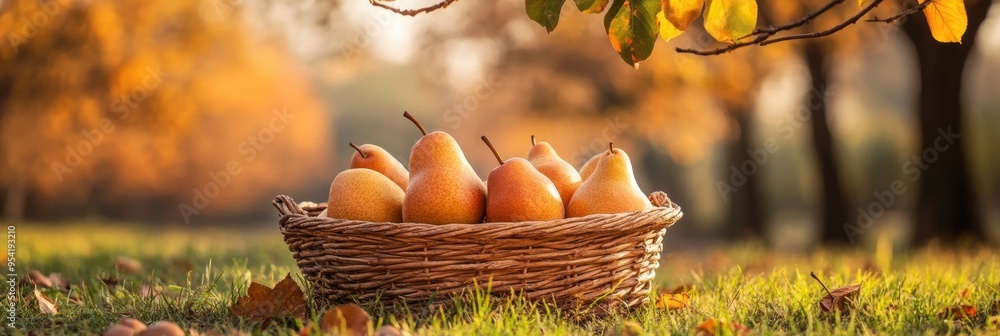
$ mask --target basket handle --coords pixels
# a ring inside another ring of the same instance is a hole
[[[279,212],[280,216],[297,215],[307,215],[305,211],[289,196],[285,195],[279,195],[271,202],[274,206]]]
[[[656,191],[651,193],[648,197],[653,206],[659,207],[676,208],[679,207],[670,200],[666,193],[660,191]]]

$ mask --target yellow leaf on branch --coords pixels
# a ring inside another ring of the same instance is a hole
[[[919,0],[921,4],[927,1],[931,1],[931,3],[925,7],[923,11],[932,35],[938,42],[946,42],[961,43],[961,39],[967,29],[968,18],[963,0]]]
[[[661,0],[662,13],[672,26],[681,31],[686,30],[690,24],[699,17],[704,6],[704,0]]]
[[[705,29],[712,37],[721,42],[726,42],[735,43],[740,39],[751,34],[756,26],[758,14],[758,7],[755,0],[710,0],[704,22]]]
[[[668,42],[672,39],[680,35],[683,31],[674,26],[668,19],[666,19],[663,12],[659,12],[657,16],[657,22],[659,26],[659,33],[663,40]]]

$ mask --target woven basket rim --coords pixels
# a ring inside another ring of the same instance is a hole
[[[597,214],[544,221],[502,222],[492,222],[469,224],[436,224],[405,222],[375,222],[330,218],[315,218],[323,223],[309,226],[309,231],[328,229],[339,231],[363,231],[369,233],[384,231],[398,232],[404,227],[410,236],[436,236],[453,232],[464,232],[475,230],[484,233],[489,232],[500,234],[508,229],[524,232],[542,232],[555,233],[562,226],[584,222],[605,224],[590,226],[594,231],[611,230],[647,229],[647,225],[622,219],[637,215],[652,215],[657,212],[660,218],[675,218],[677,219],[663,222],[663,228],[671,226],[683,215],[679,206],[671,201],[662,191],[650,193],[649,197],[654,206],[648,210],[611,214]],[[294,217],[313,217],[303,207],[307,202],[297,203],[288,195],[277,195],[272,203],[278,210],[281,217],[279,224],[282,231],[286,231],[286,226]],[[310,206],[312,211],[320,211],[325,208],[325,203]],[[579,225],[572,225],[575,230],[580,230]]]

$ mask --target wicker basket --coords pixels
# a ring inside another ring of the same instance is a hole
[[[488,283],[492,294],[501,295],[517,292],[530,299],[547,301],[565,309],[584,307],[622,308],[638,305],[645,301],[659,261],[665,229],[683,217],[681,210],[660,191],[649,196],[655,208],[640,212],[592,215],[584,217],[532,222],[436,225],[416,223],[382,223],[314,217],[325,208],[325,204],[295,203],[288,195],[277,196],[273,202],[280,214],[280,230],[302,273],[311,282],[317,302],[328,304],[354,299],[427,304],[429,300],[439,301],[470,288],[476,283],[485,288]]]

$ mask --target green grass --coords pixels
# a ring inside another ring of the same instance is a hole
[[[653,295],[649,304],[634,311],[603,318],[583,319],[517,298],[493,298],[481,291],[468,294],[453,307],[435,310],[417,306],[404,311],[387,309],[378,303],[362,302],[375,321],[375,327],[388,323],[416,335],[443,335],[600,334],[619,329],[625,322],[636,322],[650,335],[674,334],[689,335],[707,318],[741,323],[758,334],[1000,334],[991,317],[998,315],[996,304],[1000,298],[1000,254],[993,250],[953,251],[933,249],[892,256],[890,251],[818,251],[806,254],[774,253],[750,244],[709,251],[683,251],[668,245],[657,274],[656,289],[690,285],[691,307],[678,310],[657,309]],[[31,223],[18,225],[17,272],[23,274],[30,269],[60,273],[71,281],[72,289],[68,292],[47,291],[60,310],[55,316],[41,314],[30,287],[21,285],[18,292],[15,336],[37,330],[45,334],[98,334],[123,317],[133,317],[148,323],[159,320],[173,320],[184,328],[228,330],[232,328],[255,334],[289,334],[308,320],[273,324],[266,328],[230,315],[228,308],[252,280],[271,286],[290,272],[301,279],[280,234],[272,227],[249,229],[224,229],[134,228],[90,224],[46,226]],[[821,312],[817,302],[826,292],[808,274],[813,270],[831,289],[850,284],[863,284],[856,308],[844,315]],[[936,317],[941,308],[960,303],[975,306],[980,314],[967,321],[943,321]],[[121,254],[143,262],[144,272],[127,275],[116,270],[112,260]],[[140,286],[151,283],[165,291],[159,299],[139,295]],[[101,278],[120,278],[122,285],[114,289],[104,285]],[[961,298],[961,290],[969,289],[969,297]],[[70,302],[70,296],[79,297],[81,303]]]

